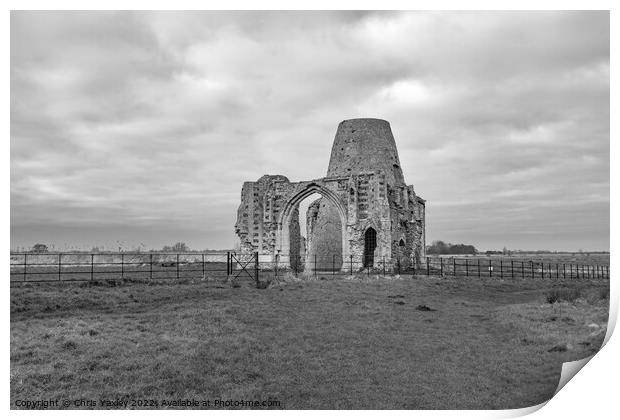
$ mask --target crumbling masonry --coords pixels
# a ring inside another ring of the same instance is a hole
[[[242,253],[258,252],[261,262],[277,263],[285,267],[349,270],[352,264],[357,270],[367,267],[380,268],[384,263],[389,270],[398,266],[405,270],[425,255],[425,200],[416,195],[413,186],[405,184],[396,146],[389,122],[377,119],[353,119],[340,122],[335,136],[326,177],[310,181],[292,182],[283,175],[265,175],[255,182],[244,182],[235,230],[239,238]],[[310,205],[306,219],[307,239],[301,236],[299,222],[299,203],[315,192],[322,196]]]

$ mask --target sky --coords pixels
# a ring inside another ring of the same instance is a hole
[[[234,225],[243,181],[254,181],[265,174],[283,174],[293,182],[325,177],[336,126],[344,119],[368,117],[390,120],[406,182],[414,185],[416,193],[426,200],[427,244],[434,240],[475,245],[479,249],[609,250],[610,204],[610,115],[609,12],[127,12],[50,12],[12,11],[11,15],[10,110],[10,198],[11,248],[28,248],[39,241],[57,249],[153,249],[183,241],[193,249],[227,249],[235,245]]]

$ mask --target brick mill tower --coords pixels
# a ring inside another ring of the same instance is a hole
[[[241,252],[259,252],[262,261],[277,261],[284,266],[300,266],[327,270],[336,269],[349,270],[352,262],[356,270],[368,267],[378,269],[385,264],[387,269],[407,269],[425,255],[425,201],[416,195],[413,186],[405,183],[393,134],[389,123],[385,120],[364,118],[341,121],[337,129],[326,176],[318,179],[293,183],[281,175],[265,175],[257,181],[244,183],[236,228],[241,244]],[[306,221],[307,238],[301,238],[299,224],[299,203],[315,192],[322,196],[309,206]]]

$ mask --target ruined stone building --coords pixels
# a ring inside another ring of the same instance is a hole
[[[244,182],[235,230],[239,238],[242,253],[258,252],[261,262],[277,262],[282,266],[306,268],[349,270],[351,265],[357,270],[367,267],[380,268],[384,262],[388,269],[396,267],[408,268],[425,255],[425,200],[416,195],[413,186],[405,183],[394,138],[389,122],[377,119],[353,119],[340,122],[336,133],[326,176],[309,181],[292,182],[283,175],[265,175],[254,182]],[[306,238],[301,236],[299,221],[299,203],[315,192],[322,196],[309,206],[306,219]]]

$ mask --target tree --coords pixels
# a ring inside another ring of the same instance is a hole
[[[442,241],[434,241],[431,245],[427,247],[427,254],[443,255],[464,254],[477,254],[478,252],[476,248],[472,245],[446,243]]]
[[[164,246],[162,249],[163,252],[175,252],[179,253],[180,252],[186,252],[190,251],[190,249],[186,244],[181,242],[177,242],[172,246]]]
[[[46,253],[48,252],[48,248],[47,245],[39,243],[36,243],[32,248],[32,252],[35,253]]]

